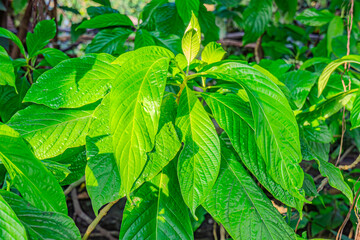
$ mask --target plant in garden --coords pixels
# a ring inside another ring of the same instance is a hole
[[[297,239],[291,219],[293,212],[298,212],[296,221],[315,221],[316,212],[303,213],[303,206],[312,202],[320,209],[319,191],[327,182],[342,193],[351,210],[355,203],[357,181],[352,182],[354,189],[350,188],[340,170],[346,167],[329,162],[330,143],[341,123],[329,120],[343,113],[343,123],[355,130],[360,126],[360,98],[357,66],[360,62],[360,56],[348,54],[333,61],[326,57],[337,52],[329,37],[325,39],[327,46],[325,56],[311,58],[296,69],[284,61],[264,59],[255,64],[233,59],[223,60],[226,52],[219,43],[211,42],[207,36],[213,34],[210,27],[206,26],[205,41],[201,41],[203,25],[201,19],[202,2],[188,0],[186,5],[159,0],[154,0],[144,10],[141,17],[142,23],[135,27],[128,17],[107,6],[87,9],[91,19],[82,23],[78,28],[97,28],[101,29],[87,48],[87,54],[77,58],[70,58],[59,50],[45,47],[55,35],[56,27],[54,20],[40,21],[26,39],[27,51],[19,39],[8,30],[0,29],[0,36],[12,40],[25,58],[11,59],[4,48],[0,47],[0,93],[4,100],[0,102],[0,175],[3,182],[0,192],[0,237],[6,239],[81,239],[80,232],[69,215],[62,186],[72,184],[85,175],[86,188],[96,217],[82,238],[87,239],[101,219],[120,198],[127,197],[120,232],[120,239],[194,239],[195,223],[207,212],[222,225],[233,239]],[[261,38],[271,17],[272,0],[259,9],[252,0],[244,13],[245,42]],[[308,9],[296,17],[301,23],[319,26],[329,24],[328,36],[334,33],[331,29],[343,33],[343,21],[327,12]],[[169,26],[169,18],[175,16],[184,28],[176,30],[170,38],[181,41],[181,51],[159,37],[168,30],[162,24]],[[300,165],[315,159],[318,172],[325,178],[317,190],[313,178]],[[135,50],[123,53],[122,44],[135,30]],[[285,6],[281,0],[275,2],[289,20],[296,15],[292,5]],[[288,208],[287,223],[274,205],[274,198]],[[309,16],[320,15],[317,21],[309,22]],[[344,117],[350,111],[349,123]]]

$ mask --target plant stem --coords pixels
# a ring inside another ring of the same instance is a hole
[[[106,215],[113,205],[117,203],[120,199],[119,199],[117,200],[116,200],[107,204],[100,212],[98,215],[92,222],[88,227],[84,235],[83,236],[82,240],[87,240],[91,233],[96,227],[97,225],[104,216]]]
[[[76,181],[69,185],[67,189],[64,192],[65,197],[67,195],[75,188],[84,182],[85,182],[85,176],[82,177],[82,178]]]

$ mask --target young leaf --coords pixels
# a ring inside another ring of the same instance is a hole
[[[67,208],[64,194],[56,179],[33,154],[28,145],[21,137],[19,133],[18,133],[8,126],[0,123],[0,159],[6,168],[15,186],[25,199],[41,210],[54,212],[67,213]]]
[[[125,207],[123,219],[120,232],[120,239],[187,239],[193,239],[193,232],[187,208],[181,196],[178,180],[176,176],[176,166],[174,160],[160,173],[150,181],[142,185],[138,190],[134,192],[133,198],[134,204],[127,202]]]
[[[25,228],[24,227],[10,206],[4,199],[0,194],[0,223],[1,221],[0,230],[0,237],[4,239],[11,240],[26,240],[28,239]]]
[[[178,13],[182,19],[185,24],[190,22],[191,17],[192,19],[192,14],[198,15],[200,5],[200,1],[198,0],[175,0],[175,2]]]
[[[301,194],[297,191],[302,187],[303,177],[303,171],[298,163],[302,160],[301,155],[298,126],[296,122],[295,117],[285,97],[279,88],[267,77],[255,69],[240,63],[234,62],[225,62],[218,64],[210,65],[204,73],[208,76],[215,78],[237,83],[244,88],[249,98],[253,116],[256,142],[265,161],[268,173],[276,183],[280,184],[285,190],[290,191],[292,195],[301,198]]]
[[[2,196],[11,207],[28,233],[29,239],[67,239],[80,240],[81,238],[79,230],[76,226],[73,220],[65,214],[51,211],[42,211],[34,207],[24,200],[19,196],[11,192],[0,190],[0,196]]]
[[[222,59],[226,53],[226,51],[222,48],[220,43],[213,42],[209,42],[211,43],[207,44],[202,52],[201,57],[202,61],[203,61],[209,64],[217,62],[222,60]]]
[[[254,42],[263,34],[268,23],[271,18],[272,14],[272,10],[273,0],[251,0],[248,6],[245,10],[243,14],[243,18],[245,19],[244,24],[244,30],[245,34],[244,39],[244,44]]]
[[[42,49],[48,44],[51,39],[55,37],[56,31],[56,25],[54,20],[43,20],[36,25],[34,29],[34,33],[28,32],[28,33],[26,37],[26,45],[28,49],[29,58],[36,56],[38,51]]]
[[[90,130],[86,139],[86,153],[88,160],[85,171],[86,181],[86,187],[89,194],[94,212],[97,216],[99,210],[103,205],[116,200],[124,196],[124,193],[120,193],[120,185],[121,187],[120,177],[113,152],[112,142],[113,142],[110,129],[110,124],[109,120],[110,114],[110,94],[108,94],[94,112],[90,127]]]
[[[190,66],[190,64],[196,57],[200,49],[201,41],[201,33],[200,26],[196,17],[192,12],[192,16],[189,24],[186,30],[182,40],[182,49],[185,56],[188,62],[188,66]]]
[[[178,174],[182,196],[194,216],[196,209],[205,199],[211,190],[218,176],[220,165],[220,146],[219,139],[213,124],[206,112],[201,103],[192,91],[186,86],[181,95],[179,105],[176,121],[176,126],[179,130],[179,134],[184,145],[179,157],[178,164]]]
[[[144,47],[135,51],[133,57],[123,64],[120,72],[116,79],[111,92],[110,123],[111,132],[113,136],[113,147],[116,160],[120,173],[122,187],[125,191],[128,197],[134,183],[139,176],[145,165],[146,161],[146,153],[151,151],[154,146],[155,136],[158,130],[158,126],[160,114],[160,105],[164,93],[168,70],[170,59],[175,56],[166,49],[158,47]]]
[[[2,37],[13,41],[19,48],[21,53],[26,57],[28,55],[26,55],[24,47],[19,38],[14,34],[8,30],[3,28],[0,28],[0,37]]]
[[[61,62],[65,60],[69,59],[69,56],[65,54],[65,53],[58,49],[52,48],[46,48],[37,52],[37,54],[42,54],[47,62],[49,63],[51,67],[54,67]]]
[[[351,130],[356,128],[359,127],[360,127],[360,92],[359,90],[356,96],[355,100],[353,104],[353,107],[351,111],[350,117],[351,121]]]
[[[25,102],[32,102],[48,106],[54,109],[63,108],[74,108],[81,107],[87,104],[95,102],[105,96],[109,90],[113,80],[117,74],[121,66],[110,64],[115,58],[106,54],[90,54],[82,57],[70,59],[62,62],[52,69],[41,75],[31,87],[24,99]]]
[[[241,100],[238,96],[229,94],[225,96],[217,93],[203,93],[202,95],[210,108],[217,122],[221,128],[225,130],[234,148],[247,168],[270,193],[276,198],[288,206],[296,208],[300,213],[302,209],[304,197],[297,195],[295,197],[291,195],[291,192],[285,190],[278,184],[277,184],[267,172],[265,162],[256,144],[254,129],[254,122],[251,111],[250,105]]]
[[[8,85],[13,87],[16,89],[15,81],[15,77],[14,68],[12,62],[5,49],[1,46],[0,47],[0,63],[1,61],[0,70],[0,85]]]
[[[319,78],[318,85],[318,95],[319,97],[326,86],[326,85],[332,73],[341,65],[342,65],[347,62],[350,63],[356,63],[360,64],[360,56],[354,55],[349,55],[333,61],[329,64],[326,67]]]
[[[248,174],[234,154],[232,150],[228,149],[222,143],[221,152],[221,167],[218,179],[214,187],[204,203],[204,207],[216,221],[222,224],[233,239],[282,239],[286,240],[291,239],[296,239],[296,236],[292,229],[287,225],[282,217],[272,205],[260,188],[256,185],[252,178]]]
[[[129,17],[125,15],[117,13],[108,13],[100,15],[94,17],[89,20],[83,22],[76,28],[79,29],[89,28],[91,29],[102,28],[118,26],[133,26],[133,24]]]
[[[44,106],[38,105],[32,105],[18,112],[14,115],[8,123],[8,125],[18,131],[33,147],[35,155],[40,159],[42,159],[54,157],[64,152],[68,148],[85,145],[85,137],[87,133],[94,108],[93,107],[86,110],[68,109],[54,110]]]

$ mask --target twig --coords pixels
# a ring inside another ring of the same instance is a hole
[[[65,196],[69,194],[73,189],[80,185],[84,182],[85,182],[85,176],[82,177],[82,178],[69,185],[68,188],[66,188],[64,192]]]
[[[77,216],[84,220],[87,224],[91,224],[92,223],[92,219],[86,214],[85,214],[81,208],[77,195],[77,193],[76,189],[73,189],[71,192],[71,196],[74,208],[74,221]],[[104,236],[111,240],[116,240],[108,231],[100,226],[96,226],[96,229]]]
[[[357,164],[360,163],[360,154],[357,158],[352,164],[348,165],[342,165],[338,167],[339,169],[344,170],[348,170],[353,168],[356,167]]]
[[[358,197],[360,190],[360,188],[359,188],[356,193],[353,199],[353,203],[351,205],[344,221],[340,227],[336,237],[336,240],[342,239],[341,238],[342,234],[345,226],[350,218],[351,214],[351,212],[354,206],[357,201],[356,200]],[[355,186],[358,181],[359,181],[360,177],[359,177],[354,185]],[[358,224],[359,226],[359,223]]]
[[[102,218],[106,215],[113,205],[117,203],[120,199],[119,199],[117,200],[116,200],[107,204],[100,212],[98,215],[92,222],[87,229],[84,235],[83,236],[82,240],[87,240],[90,235],[92,232],[96,227]]]
[[[216,221],[214,221],[213,228],[213,234],[214,240],[218,240],[217,233],[217,225]]]
[[[226,232],[224,227],[221,223],[220,225],[220,240],[225,240],[226,238],[225,234],[226,236]]]

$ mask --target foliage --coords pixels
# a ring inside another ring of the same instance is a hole
[[[247,5],[231,0],[191,0],[181,1],[153,0],[143,8],[138,22],[112,8],[110,1],[95,1],[101,5],[87,8],[89,18],[73,25],[73,34],[82,29],[95,29],[95,35],[82,56],[71,57],[59,49],[46,47],[56,35],[57,27],[55,20],[42,20],[26,35],[25,46],[17,36],[8,30],[0,27],[0,36],[14,43],[24,57],[14,59],[9,56],[9,48],[0,46],[0,181],[0,221],[0,239],[81,239],[80,231],[70,217],[62,187],[73,183],[84,177],[95,215],[101,219],[106,209],[125,196],[126,201],[119,239],[194,239],[194,232],[207,212],[234,239],[298,239],[295,228],[300,229],[304,238],[319,235],[323,231],[332,234],[341,224],[354,199],[359,186],[352,171],[341,171],[336,160],[345,146],[354,144],[359,150],[360,107],[358,37],[359,30],[355,23],[349,44],[355,45],[348,54],[342,50],[347,42],[343,15],[338,16],[336,11],[344,7],[332,3],[328,9],[304,8],[295,1],[251,0]],[[244,29],[243,45],[256,42],[254,56],[228,48],[219,43],[220,29],[215,21],[226,17],[228,28]],[[336,195],[320,193],[316,173],[337,190]],[[12,1],[14,10],[19,13],[27,2]],[[287,208],[286,219],[278,210],[277,204]],[[315,31],[325,38],[314,41],[310,37]],[[217,4],[213,12],[207,10],[208,4]],[[343,125],[350,130],[341,138]],[[350,219],[355,230],[358,220]]]

